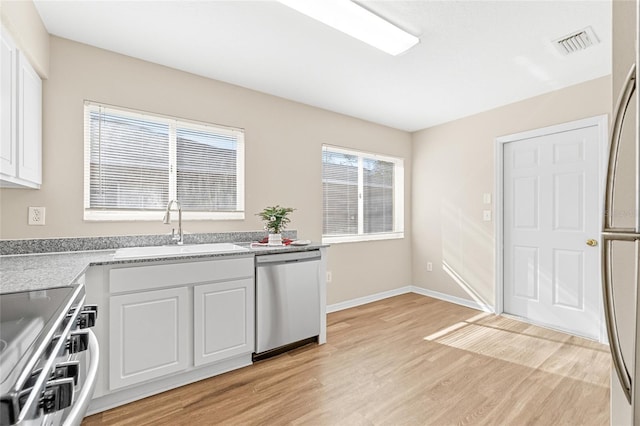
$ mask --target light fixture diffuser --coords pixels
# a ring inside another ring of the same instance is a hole
[[[364,8],[349,0],[277,0],[281,3],[297,11],[349,35],[387,53],[395,56],[408,50],[419,42],[419,38],[412,35],[399,28]]]

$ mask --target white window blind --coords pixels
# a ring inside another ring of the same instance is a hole
[[[377,239],[398,238],[403,237],[404,172],[402,159],[364,153],[335,147],[323,146],[323,167],[322,171],[323,189],[323,241],[331,243]]]
[[[85,107],[85,220],[157,220],[157,212],[164,210],[169,200],[176,199],[181,203],[185,219],[235,219],[244,217],[244,136],[242,130],[197,123],[86,102]]]
[[[358,204],[358,157],[353,155],[330,151],[326,148],[323,152],[323,235],[358,234],[358,219],[359,213]]]
[[[363,216],[364,233],[394,232],[394,180],[395,164],[392,162],[363,158],[362,162],[363,184]]]
[[[235,136],[192,129],[177,128],[177,198],[185,210],[200,211],[235,211],[237,207],[237,141]]]

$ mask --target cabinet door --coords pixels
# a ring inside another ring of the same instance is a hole
[[[195,286],[194,291],[194,362],[196,366],[219,361],[242,354],[252,353],[254,349],[254,279],[247,278],[239,280]]]
[[[186,369],[188,365],[188,331],[189,325],[188,304],[188,290],[184,287],[115,296],[110,297],[110,360],[109,367],[110,389],[115,389],[157,378]]]
[[[23,54],[19,51],[19,70],[18,79],[19,83],[18,106],[18,177],[36,184],[41,184],[42,180],[41,174],[42,126],[42,81]]]
[[[0,40],[0,116],[1,120],[0,127],[0,173],[11,176],[15,176],[17,171],[16,163],[17,159],[16,146],[16,81],[16,69],[17,51],[15,46],[7,34],[2,30],[2,36]]]

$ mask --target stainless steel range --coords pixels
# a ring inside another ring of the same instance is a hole
[[[0,294],[0,425],[80,425],[92,396],[99,358],[99,351],[96,337],[88,328],[94,325],[97,317],[97,306],[85,305],[85,293],[83,284],[32,291]]]

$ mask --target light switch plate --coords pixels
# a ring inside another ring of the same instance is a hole
[[[483,196],[483,203],[486,204],[491,204],[491,193],[484,193]]]
[[[483,213],[483,221],[491,221],[491,210],[484,210]]]
[[[46,211],[45,207],[28,207],[28,225],[45,225],[45,215]]]

